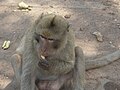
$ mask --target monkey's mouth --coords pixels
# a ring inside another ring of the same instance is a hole
[[[46,52],[41,52],[40,57],[44,59],[47,55],[48,56]]]
[[[41,56],[44,57],[48,57],[50,55],[46,53],[42,53]]]

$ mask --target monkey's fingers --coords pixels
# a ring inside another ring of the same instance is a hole
[[[41,63],[41,64],[47,67],[49,66],[48,62],[46,61],[42,62]]]
[[[45,70],[48,70],[49,69],[49,65],[47,61],[48,60],[45,60],[40,62],[39,61],[38,65]]]

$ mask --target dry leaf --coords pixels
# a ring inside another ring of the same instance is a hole
[[[7,49],[10,47],[10,41],[4,41],[3,46],[2,44],[2,49],[6,50]]]
[[[21,1],[18,5],[19,8],[24,9],[28,9],[29,7],[27,4],[22,1],[22,3]]]
[[[93,32],[93,35],[95,35],[98,41],[102,42],[103,40],[103,35],[99,32]]]
[[[28,5],[22,1],[22,2],[19,3],[18,6],[20,10],[24,10],[29,11],[32,9],[29,7],[32,7]]]

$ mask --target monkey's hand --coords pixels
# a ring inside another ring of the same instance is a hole
[[[40,62],[38,64],[38,66],[45,70],[48,70],[49,68],[49,64],[47,60],[45,59],[44,59],[40,60]]]

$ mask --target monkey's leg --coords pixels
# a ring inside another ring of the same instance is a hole
[[[20,83],[20,79],[22,71],[22,60],[20,55],[18,54],[14,54],[11,58],[11,62],[14,72],[16,78]]]
[[[20,90],[20,84],[18,83],[16,78],[14,78],[11,83],[10,83],[3,89],[6,90]]]
[[[71,80],[70,78],[67,82],[65,82],[63,86],[60,90],[84,90],[85,76],[85,64],[84,55],[82,49],[78,47],[76,47],[75,50],[75,54],[76,58],[74,70],[71,72],[72,74]]]
[[[21,60],[21,56],[19,54],[15,54],[9,59],[11,59],[11,63],[14,71],[14,77],[11,83],[10,83],[6,86],[4,90],[20,90],[20,81],[21,71],[22,65]]]
[[[80,47],[76,47],[75,50],[75,54],[76,58],[75,67],[73,75],[73,90],[84,90],[85,78],[85,60],[83,52],[81,48]]]

